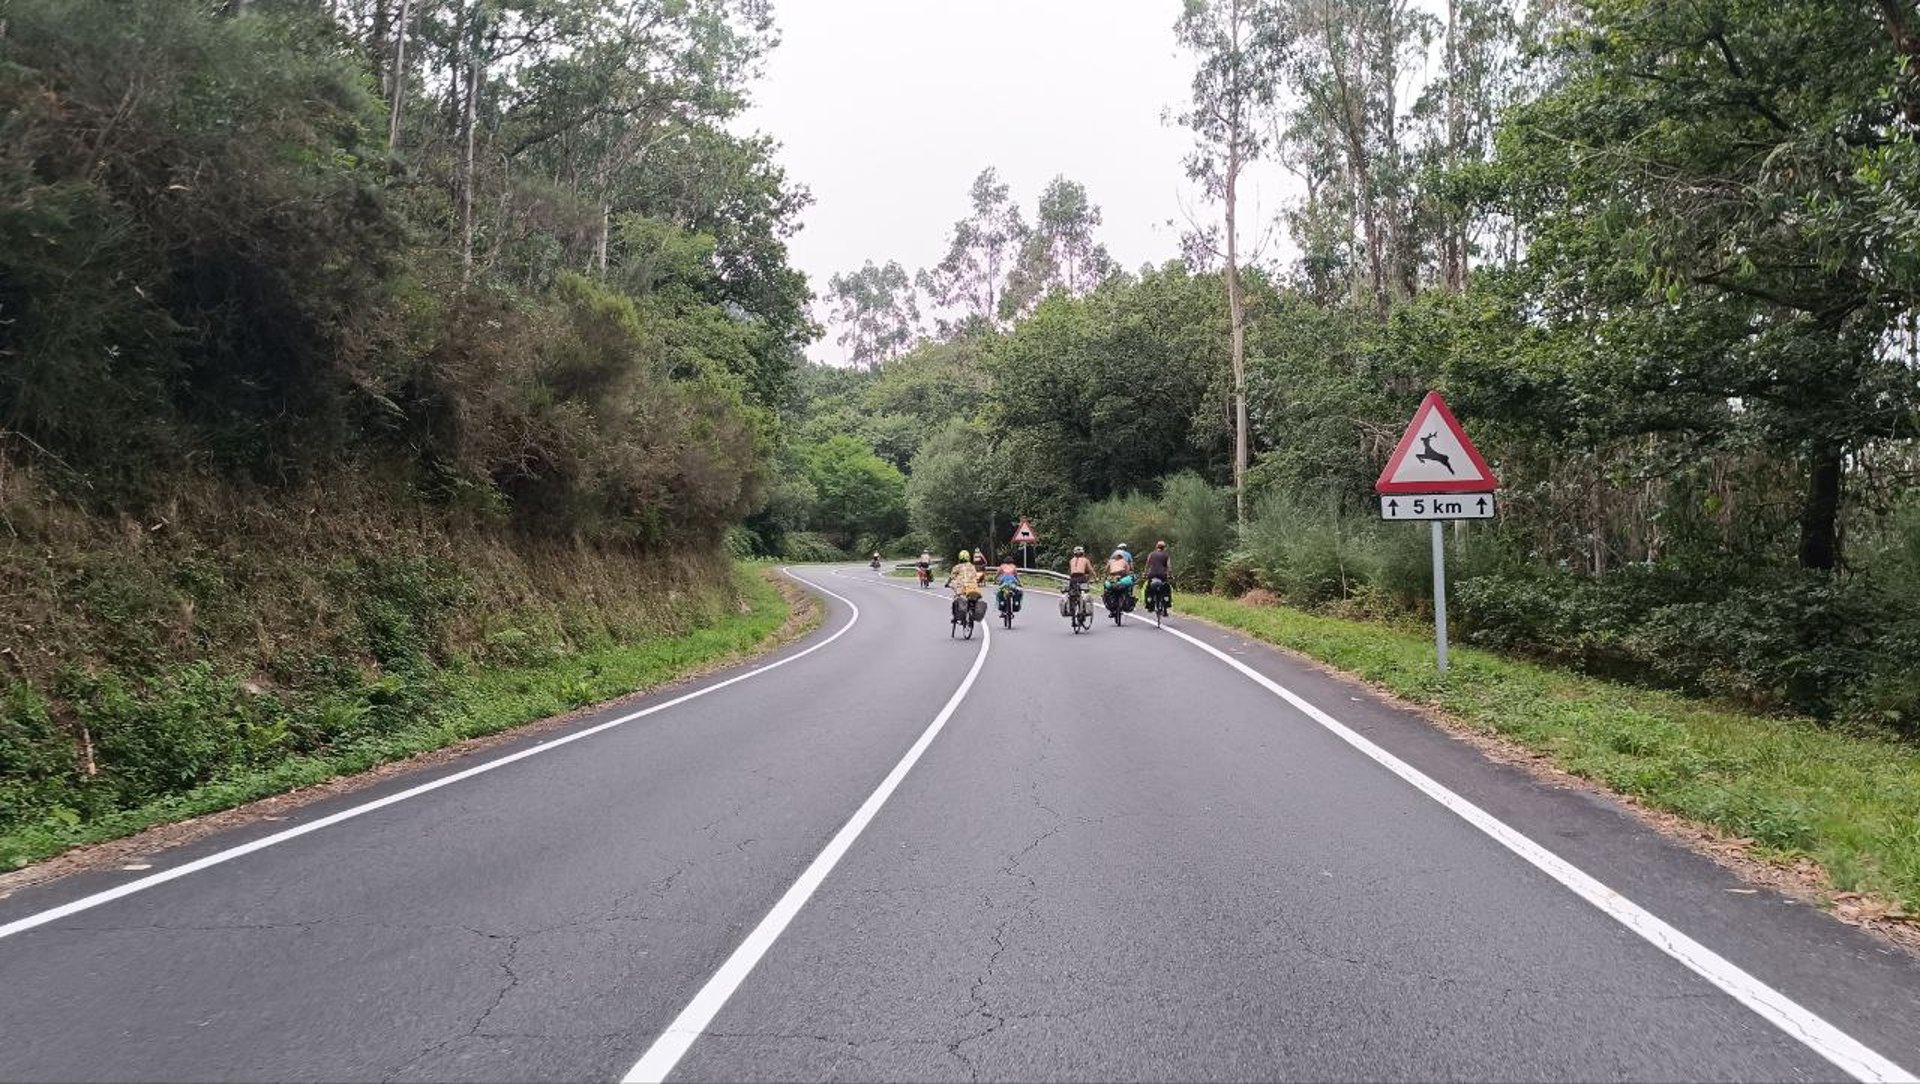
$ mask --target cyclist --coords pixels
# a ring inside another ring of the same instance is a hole
[[[916,570],[918,581],[923,588],[931,583],[931,568],[932,560],[930,552],[924,549],[916,562]]]
[[[1077,581],[1083,586],[1090,581],[1094,571],[1093,562],[1087,557],[1085,546],[1077,545],[1073,548],[1068,567],[1069,580]]]
[[[1068,565],[1069,582],[1079,591],[1084,592],[1094,572],[1094,566],[1083,545],[1076,545],[1073,549]],[[1067,600],[1064,595],[1061,604],[1062,616],[1069,616]]]
[[[996,582],[1001,588],[1011,588],[1013,610],[1018,613],[1023,603],[1023,591],[1020,585],[1017,563],[1010,554],[1003,559],[996,572]]]
[[[1156,541],[1154,550],[1148,553],[1146,561],[1146,573],[1150,606],[1156,594],[1166,602],[1169,607],[1171,602],[1171,584],[1170,557],[1167,550],[1167,544],[1164,540]]]
[[[1133,604],[1134,564],[1126,546],[1123,542],[1115,548],[1107,563],[1107,591],[1117,596],[1121,609],[1131,611]]]
[[[958,623],[961,619],[963,605],[968,605],[979,596],[982,569],[974,562],[984,561],[978,554],[970,555],[968,551],[961,550],[945,584],[954,591],[952,610],[953,622]]]

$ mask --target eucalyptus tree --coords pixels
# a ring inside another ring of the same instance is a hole
[[[1079,297],[1114,275],[1119,267],[1094,235],[1103,220],[1100,208],[1091,202],[1084,186],[1061,175],[1054,178],[1042,192],[1036,208],[1035,223],[1009,280],[1001,305],[1001,317],[1008,319],[1027,314],[1048,293],[1056,289]]]
[[[920,317],[914,284],[900,264],[894,260],[879,266],[869,259],[858,271],[833,275],[829,281],[834,323],[841,328],[837,340],[854,366],[871,370],[906,350],[918,338]]]
[[[573,0],[583,5],[569,47],[544,58],[517,77],[512,111],[502,121],[512,132],[503,152],[509,160],[527,160],[565,181],[598,210],[589,258],[591,268],[605,272],[614,215],[637,209],[624,198],[634,191],[651,157],[696,129],[730,120],[745,108],[747,87],[772,43],[772,25],[765,0],[643,0],[637,3]]]
[[[1435,207],[1437,217],[1439,281],[1447,290],[1458,293],[1465,288],[1478,233],[1471,180],[1478,166],[1491,158],[1494,134],[1500,112],[1513,99],[1517,25],[1507,0],[1447,0],[1442,75],[1429,88],[1419,105],[1426,114],[1440,114],[1438,137],[1429,158],[1433,166],[1427,178],[1436,190],[1424,201]]]
[[[994,168],[987,167],[974,179],[969,192],[971,214],[952,225],[947,253],[938,264],[916,276],[920,290],[953,315],[938,321],[943,335],[950,338],[998,328],[1008,281],[1030,232],[1016,202]]]
[[[1174,28],[1178,42],[1195,56],[1190,108],[1180,115],[1180,122],[1192,131],[1196,146],[1186,161],[1187,172],[1222,208],[1224,277],[1229,311],[1234,443],[1234,484],[1237,518],[1245,520],[1245,483],[1250,457],[1246,388],[1246,324],[1239,223],[1239,187],[1244,168],[1267,149],[1277,65],[1286,52],[1285,27],[1269,0],[1188,0]]]
[[[1417,217],[1416,179],[1417,135],[1409,123],[1412,104],[1401,97],[1409,74],[1425,63],[1437,22],[1411,0],[1285,0],[1280,15],[1292,44],[1282,70],[1293,105],[1284,128],[1288,156],[1315,169],[1320,190],[1339,190],[1333,202],[1346,211],[1357,234],[1356,280],[1384,315],[1392,301],[1410,297],[1418,290],[1424,243]]]

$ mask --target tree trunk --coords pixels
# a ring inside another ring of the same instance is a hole
[[[394,66],[390,63],[391,43],[391,28],[389,16],[388,0],[372,0],[368,53],[372,72],[381,86],[383,93],[391,93],[391,76]]]
[[[480,7],[477,3],[470,16],[469,37],[459,135],[461,157],[457,174],[457,202],[460,221],[462,281],[463,286],[471,282],[473,261],[475,162],[477,115],[477,103],[481,80],[481,59],[479,54],[482,38]]]
[[[1236,520],[1245,523],[1245,480],[1249,465],[1249,432],[1245,364],[1245,318],[1237,246],[1237,183],[1242,164],[1241,153],[1243,116],[1238,64],[1240,45],[1241,13],[1239,0],[1234,0],[1230,16],[1235,68],[1234,84],[1230,89],[1236,122],[1229,134],[1228,159],[1223,193],[1226,241],[1226,280],[1229,308],[1234,416],[1234,480]]]
[[[1446,41],[1447,89],[1448,102],[1447,133],[1449,167],[1456,171],[1459,167],[1464,143],[1464,112],[1459,83],[1460,58],[1457,42],[1458,0],[1448,0]],[[1443,280],[1447,291],[1458,293],[1464,289],[1466,277],[1466,255],[1465,216],[1459,208],[1446,208],[1443,230]]]
[[[407,91],[406,51],[409,37],[410,0],[401,0],[395,23],[395,35],[389,93],[390,97],[389,136],[388,149],[390,154],[396,150]]]
[[[1226,273],[1229,308],[1234,412],[1234,477],[1236,516],[1241,523],[1245,520],[1245,481],[1249,466],[1249,421],[1246,385],[1244,299],[1237,257],[1235,195],[1237,163],[1230,168],[1226,200],[1227,265]]]
[[[1366,109],[1355,88],[1364,86],[1363,73],[1348,70],[1351,56],[1358,51],[1339,39],[1340,30],[1329,17],[1322,28],[1337,98],[1339,133],[1346,147],[1348,178],[1352,193],[1352,206],[1358,210],[1367,258],[1368,283],[1382,316],[1388,309],[1387,285],[1388,279],[1381,225],[1379,219],[1372,162],[1366,144]]]
[[[603,197],[600,204],[600,213],[592,268],[599,276],[604,277],[607,270],[610,228],[611,208],[607,198]]]
[[[1838,523],[1843,477],[1843,454],[1839,445],[1830,443],[1816,447],[1813,453],[1806,502],[1802,513],[1799,561],[1802,568],[1832,571],[1838,566],[1840,558]]]
[[[1385,76],[1380,81],[1384,89],[1382,112],[1383,149],[1393,187],[1386,202],[1385,242],[1387,246],[1385,276],[1388,289],[1396,296],[1410,297],[1413,292],[1409,284],[1413,270],[1409,265],[1408,250],[1411,240],[1410,209],[1402,199],[1404,180],[1401,175],[1403,159],[1398,143],[1397,106],[1397,82],[1395,4],[1390,1],[1384,6],[1380,60]]]

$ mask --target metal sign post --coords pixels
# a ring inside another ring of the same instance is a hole
[[[1444,674],[1449,666],[1445,566],[1444,522],[1494,518],[1497,480],[1438,392],[1427,393],[1376,484],[1383,520],[1430,520],[1437,669]]]
[[[1437,669],[1444,674],[1448,668],[1448,631],[1446,611],[1446,589],[1443,526],[1443,522],[1437,519],[1431,522],[1432,555],[1434,586]]]

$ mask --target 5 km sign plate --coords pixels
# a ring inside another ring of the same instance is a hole
[[[1494,517],[1494,494],[1392,494],[1381,497],[1381,512],[1383,520],[1449,520],[1490,519]]]

